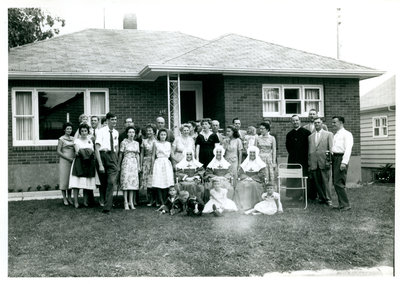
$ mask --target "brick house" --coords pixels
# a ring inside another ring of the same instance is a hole
[[[9,188],[17,189],[46,184],[53,186],[58,183],[58,158],[56,153],[57,137],[62,135],[61,124],[69,119],[77,127],[79,113],[104,116],[110,110],[119,117],[117,128],[122,131],[124,117],[132,116],[136,124],[141,126],[154,121],[159,114],[165,117],[170,128],[176,131],[180,124],[189,120],[207,117],[219,120],[222,127],[229,125],[234,117],[240,117],[243,129],[250,125],[256,126],[265,117],[272,119],[272,130],[278,137],[278,161],[286,160],[285,135],[291,129],[290,118],[294,113],[307,118],[309,108],[316,108],[321,116],[327,119],[328,126],[333,115],[342,115],[347,119],[346,128],[353,133],[355,141],[350,168],[353,182],[361,178],[360,155],[360,113],[359,80],[380,76],[382,72],[369,68],[233,34],[226,35],[210,41],[177,32],[164,32],[133,30],[110,30],[90,29],[82,31],[14,48],[9,51],[8,121],[9,125],[8,147],[9,167]]]

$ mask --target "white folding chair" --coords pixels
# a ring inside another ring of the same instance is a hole
[[[285,178],[286,179],[301,179],[301,187],[289,187],[289,189],[296,189],[303,190],[304,196],[305,205],[304,209],[306,209],[308,205],[307,202],[307,178],[309,177],[303,176],[303,169],[301,164],[293,163],[282,163],[278,165],[278,192],[280,195],[281,187],[283,187],[281,184],[281,179]],[[288,189],[287,185],[285,188]]]

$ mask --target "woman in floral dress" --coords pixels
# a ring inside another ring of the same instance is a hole
[[[276,153],[276,142],[274,137],[269,133],[270,129],[270,125],[267,123],[261,123],[259,127],[261,135],[257,137],[255,142],[255,146],[259,148],[260,152],[259,156],[260,156],[261,160],[266,164],[265,171],[265,178],[267,182],[275,183]]]
[[[156,130],[156,126],[153,124],[147,124],[146,127],[146,138],[142,140],[141,151],[141,159],[142,167],[141,165],[142,173],[142,183],[143,189],[147,191],[147,198],[148,202],[147,206],[154,206],[152,205],[160,206],[160,201],[159,201],[155,190],[152,186],[152,161],[153,145],[156,140],[155,136]]]
[[[119,159],[119,163],[121,171],[120,176],[120,184],[123,191],[124,197],[124,206],[125,210],[136,209],[133,204],[136,203],[136,195],[135,191],[139,190],[139,183],[140,159],[140,152],[139,143],[136,141],[134,141],[135,135],[135,128],[132,126],[128,126],[126,129],[127,138],[122,141],[120,147]]]
[[[242,153],[243,147],[238,130],[232,126],[228,126],[226,129],[226,137],[223,141],[222,144],[225,149],[225,158],[230,164],[229,170],[233,178],[233,186],[236,187],[237,182],[238,170],[242,160]]]

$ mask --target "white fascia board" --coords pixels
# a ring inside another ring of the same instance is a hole
[[[93,73],[71,72],[36,72],[14,71],[9,71],[8,75],[8,79],[13,80],[11,79],[19,80],[17,79],[34,80],[91,80],[114,81],[116,80],[121,81],[153,81],[151,80],[141,78],[139,74],[135,73]]]

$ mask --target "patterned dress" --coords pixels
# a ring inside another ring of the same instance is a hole
[[[62,190],[67,190],[69,185],[69,178],[71,170],[72,163],[64,158],[60,157],[59,162],[59,189]],[[66,156],[70,158],[74,158],[75,154],[74,143],[74,139],[71,135],[68,139],[64,136],[60,136],[59,140],[61,144],[61,152]]]
[[[224,157],[231,165],[230,164],[229,170],[233,178],[233,186],[236,187],[238,175],[238,159],[239,159],[238,155],[238,151],[242,151],[243,149],[242,141],[238,138],[230,140],[231,139],[224,140],[223,144],[226,151]]]
[[[172,165],[169,159],[171,152],[171,143],[166,141],[167,142],[160,142],[156,141],[155,143],[156,159],[153,168],[153,172],[152,187],[161,188],[167,188],[174,185],[174,181],[173,170]]]
[[[275,138],[272,135],[262,136],[261,135],[256,138],[256,145],[260,150],[260,151],[259,155],[262,161],[266,164],[265,171],[265,175],[266,181],[270,182],[274,182],[275,178],[275,176],[273,164],[274,164],[273,157],[273,146],[275,145],[276,148]]]
[[[156,140],[157,139],[148,140],[150,139],[143,139],[142,144],[142,151],[144,151],[143,162],[142,175],[142,179],[143,187],[145,190],[152,187],[152,179],[151,162],[153,150],[153,145]]]
[[[120,149],[121,153],[124,153],[122,162],[121,167],[121,171],[120,182],[122,190],[138,190],[139,188],[138,162],[139,152],[140,154],[139,143],[136,141],[132,141],[125,139],[121,142]]]

